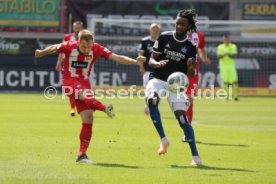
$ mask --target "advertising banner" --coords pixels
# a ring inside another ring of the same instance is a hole
[[[0,54],[13,55],[33,55],[36,48],[37,49],[44,49],[48,46],[52,44],[60,43],[63,40],[61,39],[34,39],[8,38],[0,37]]]
[[[261,21],[259,20],[271,21],[275,21],[271,23],[271,25],[262,26],[256,25],[252,25],[242,26],[242,37],[253,38],[257,37],[262,38],[276,38],[276,27],[275,23],[276,17],[276,2],[244,2],[242,5],[242,19],[245,20],[256,20]]]
[[[77,20],[81,20],[86,22],[86,17],[91,18],[102,18],[119,19],[123,18],[128,19],[153,19],[174,20],[178,12],[183,9],[192,8],[197,10],[200,19],[211,20],[229,20],[229,2],[195,2],[191,1],[187,2],[171,0],[172,1],[157,1],[159,0],[149,1],[146,0],[142,1],[112,1],[92,0],[94,1],[86,0],[81,0],[77,1],[73,0],[68,0],[68,10],[73,16]]]
[[[8,1],[0,1],[0,25],[3,26],[28,26],[32,27],[33,26],[38,27],[36,26],[47,27],[58,27],[59,25],[59,1],[57,0],[39,0],[41,1],[33,0],[10,0]]]
[[[55,71],[53,66],[39,66],[1,66],[0,71],[0,91],[41,91],[48,86],[53,86],[57,88],[61,88],[61,74]],[[129,86],[133,85],[142,86],[142,77],[139,72],[139,68],[136,66],[119,65],[110,61],[100,59],[95,64],[94,71],[90,78],[93,84],[100,86]],[[266,88],[266,91],[276,89],[276,74],[275,70],[251,70],[239,69],[238,72],[240,88]],[[199,83],[200,87],[207,88],[213,85],[217,87],[221,85],[221,83],[217,66],[218,62],[213,62],[211,67],[202,65],[199,77]],[[244,91],[244,93],[250,93],[250,91]],[[275,95],[274,91],[269,93]],[[272,63],[270,61],[266,64]],[[254,93],[258,93],[254,91]]]
[[[276,19],[276,2],[244,2],[242,5],[242,16],[243,20],[271,20],[275,21]]]
[[[57,59],[57,55],[48,56],[38,60],[34,63],[27,62],[30,60],[33,61],[34,48],[44,48],[51,44],[56,43],[61,40],[38,40],[34,39],[18,40],[18,44],[15,39],[5,39],[5,41],[0,41],[0,91],[40,91],[49,85],[60,87],[61,83],[60,74],[55,71],[55,64]],[[240,87],[253,88],[264,88],[268,89],[262,94],[276,94],[272,91],[268,91],[276,88],[276,64],[275,60],[276,54],[276,48],[275,44],[263,42],[234,42],[238,48],[238,55],[236,59],[236,68],[238,69],[239,83]],[[94,81],[97,86],[128,86],[133,85],[142,86],[142,78],[139,72],[139,67],[131,65],[120,65],[115,62],[100,58],[95,62],[93,74],[90,79]],[[220,42],[215,42],[207,41],[206,50],[213,64],[207,66],[201,63],[199,86],[206,88],[213,84],[217,87],[221,85],[219,74],[218,61],[216,57],[216,49]],[[122,41],[116,44],[114,43],[110,44],[110,40],[96,40],[109,49],[118,54],[126,55],[133,58],[137,57],[137,49],[139,42],[132,40]],[[244,90],[243,94],[261,94],[255,90]],[[8,50],[11,55],[6,55]]]

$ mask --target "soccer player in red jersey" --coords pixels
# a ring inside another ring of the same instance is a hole
[[[196,44],[197,48],[198,55],[196,59],[196,67],[194,76],[192,78],[189,74],[188,77],[189,81],[189,85],[187,89],[186,93],[189,98],[190,102],[190,105],[188,109],[186,114],[190,123],[192,123],[193,115],[193,99],[192,97],[196,95],[198,87],[198,83],[199,77],[198,73],[199,73],[200,62],[200,58],[204,64],[211,64],[211,62],[209,58],[207,56],[205,50],[205,41],[204,34],[198,31],[197,32],[191,31],[189,35],[188,36],[190,40],[191,40]],[[190,10],[194,14],[194,18],[196,22],[196,17],[197,15],[195,11],[196,10]]]
[[[73,24],[73,33],[66,34],[63,39],[63,41],[77,41],[78,39],[78,35],[81,30],[83,30],[83,23],[80,21],[75,21]],[[62,62],[65,56],[63,55],[65,54],[60,54],[59,53],[58,58],[56,65],[56,69],[59,73],[60,72],[62,71]],[[75,116],[75,107],[76,107],[74,98],[73,98],[69,96],[70,107],[70,114],[71,116]]]
[[[93,115],[93,111],[97,110],[105,112],[109,117],[113,117],[115,115],[113,111],[113,105],[105,105],[95,99],[91,93],[91,88],[89,78],[90,73],[93,65],[95,61],[98,57],[103,57],[112,60],[121,64],[135,64],[139,65],[145,61],[145,57],[139,55],[135,60],[126,56],[120,55],[113,53],[106,48],[95,42],[93,36],[91,32],[87,30],[82,30],[79,34],[78,41],[70,42],[72,41],[63,42],[59,44],[52,45],[43,50],[36,49],[35,53],[35,57],[40,58],[50,54],[56,53],[56,52],[65,54],[63,69],[64,72],[62,82],[63,89],[66,93],[75,98],[77,110],[81,117],[82,121],[82,127],[80,133],[80,144],[79,153],[76,162],[83,163],[93,163],[88,158],[86,154],[87,149],[89,145],[92,135]]]

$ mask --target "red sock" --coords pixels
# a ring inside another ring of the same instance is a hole
[[[105,109],[105,105],[104,105],[100,102],[94,98],[91,97],[89,98],[84,99],[85,104],[89,107],[94,110],[104,111]]]
[[[190,124],[192,123],[193,115],[193,103],[191,103],[186,113],[187,116]]]
[[[86,151],[89,146],[90,141],[92,136],[92,124],[87,124],[83,122],[82,124],[82,128],[81,129],[79,139],[80,137],[80,146],[79,155],[81,155],[85,153],[86,153]]]
[[[75,109],[75,99],[71,96],[69,96],[69,98],[71,109]]]

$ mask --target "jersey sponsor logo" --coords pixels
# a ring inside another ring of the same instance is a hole
[[[173,51],[167,50],[169,49],[164,49],[164,52],[166,56],[166,58],[177,61],[178,62],[179,62],[183,59],[185,59],[185,55],[184,55],[181,53]]]
[[[89,63],[85,61],[81,62],[76,61],[72,61],[71,66],[73,68],[87,68],[88,64]]]

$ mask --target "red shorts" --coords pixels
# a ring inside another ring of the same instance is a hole
[[[78,99],[78,91],[85,90],[90,90],[92,91],[91,85],[89,80],[88,79],[78,78],[65,78],[67,79],[62,79],[62,86],[64,93],[70,97],[75,99],[76,109],[77,107],[77,112],[79,113],[82,111],[90,109],[84,102],[84,101]]]
[[[189,81],[189,85],[186,91],[187,96],[188,95],[192,95],[196,96],[198,88],[198,84],[199,76],[197,75],[193,76],[195,77],[190,77],[188,76]]]

